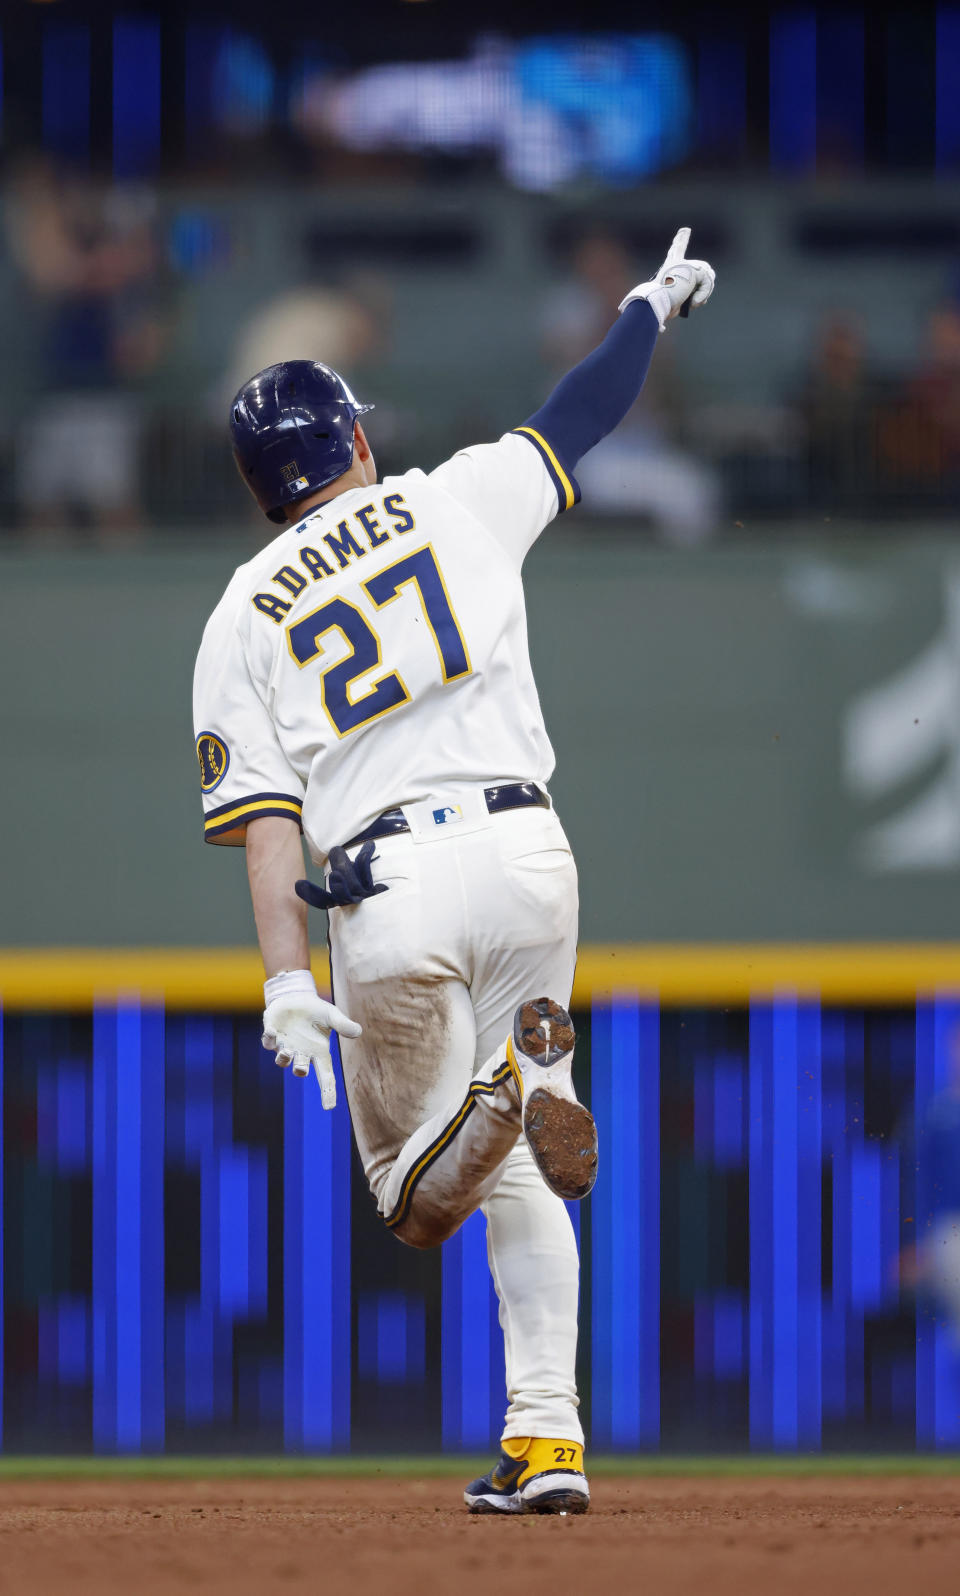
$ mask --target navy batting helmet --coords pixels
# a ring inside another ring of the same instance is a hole
[[[242,387],[231,404],[230,425],[234,456],[241,474],[271,522],[284,523],[286,507],[326,486],[349,469],[353,458],[355,419],[374,407],[358,402],[343,379],[325,364],[308,360],[295,360],[266,367]]]

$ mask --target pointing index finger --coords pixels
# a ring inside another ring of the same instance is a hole
[[[671,262],[685,260],[686,250],[689,244],[692,229],[688,226],[679,228],[673,239],[667,259]]]

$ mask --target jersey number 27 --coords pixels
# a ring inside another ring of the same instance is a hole
[[[356,679],[382,664],[381,640],[358,605],[338,596],[286,628],[289,651],[301,669],[323,654],[323,640],[330,632],[338,632],[351,651],[346,658],[321,673],[321,697],[325,711],[340,738],[409,701],[411,696],[397,671],[385,672],[364,692],[354,697],[350,690]],[[470,674],[471,667],[464,639],[431,545],[410,553],[361,585],[377,610],[396,600],[407,585],[415,590],[436,647],[444,684]]]

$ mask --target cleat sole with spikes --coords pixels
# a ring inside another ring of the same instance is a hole
[[[527,1513],[544,1514],[583,1514],[589,1510],[590,1503],[589,1496],[575,1490],[557,1490],[524,1502],[523,1511]]]
[[[563,1100],[542,1089],[537,1089],[525,1100],[524,1131],[538,1167],[550,1188],[566,1200],[580,1200],[589,1194],[596,1181],[598,1161],[596,1125],[591,1114],[583,1105]]]
[[[521,1004],[515,1016],[513,1040],[523,1079],[523,1129],[538,1168],[552,1190],[566,1200],[580,1200],[591,1191],[596,1179],[598,1162],[596,1125],[591,1114],[576,1098],[571,1077],[575,1031],[568,1012],[548,997]]]

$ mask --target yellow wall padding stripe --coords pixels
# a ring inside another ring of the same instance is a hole
[[[780,991],[814,995],[829,1003],[907,1004],[936,992],[960,992],[960,943],[772,944],[589,944],[581,946],[573,994],[576,1007],[614,992],[649,994],[669,1006],[689,1004],[738,1004]],[[133,993],[176,1009],[258,1009],[262,1003],[263,970],[256,948],[75,948],[0,949],[0,1002],[10,1009],[88,1009],[96,1001]],[[316,951],[313,970],[322,989],[328,989],[329,974],[326,953]]]
[[[61,948],[37,950],[0,950],[0,1000],[8,1009],[89,1009],[94,1002],[135,994],[148,1001],[157,1000],[174,1009],[261,1009],[264,972],[257,948],[147,948],[125,949]],[[314,971],[322,990],[329,985],[329,971],[325,951],[314,956]]]
[[[764,943],[758,944],[633,944],[589,945],[581,947],[574,989],[574,1004],[584,1004],[594,997],[622,990],[651,994],[667,1005],[745,1003],[750,999],[787,991],[817,997],[827,1003],[907,1004],[940,991],[960,992],[960,943],[831,943],[805,944]]]
[[[533,428],[522,426],[512,430],[518,433],[526,435],[534,439],[544,450],[552,464],[564,488],[566,499],[565,509],[571,509],[576,501],[575,491],[567,473],[564,469],[555,453],[545,438]]]

